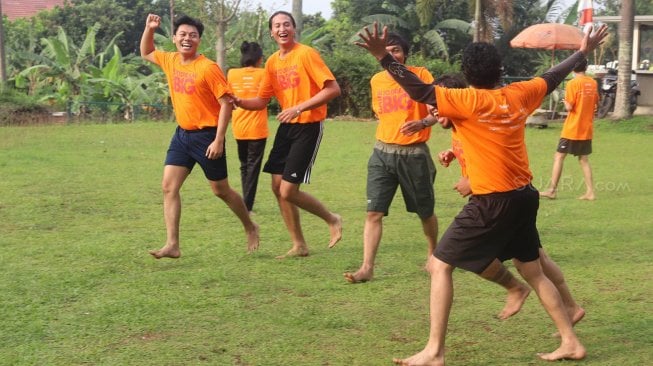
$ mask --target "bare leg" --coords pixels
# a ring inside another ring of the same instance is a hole
[[[259,226],[252,221],[247,208],[241,196],[234,190],[230,186],[226,177],[225,179],[218,181],[209,181],[213,193],[219,198],[224,201],[231,210],[240,220],[244,228],[247,235],[247,250],[250,253],[259,248]]]
[[[438,228],[438,223],[437,216],[434,214],[429,217],[425,219],[421,219],[424,234],[427,240],[428,246],[427,258],[430,258],[433,254],[435,250],[437,244]]]
[[[281,198],[304,210],[305,210],[323,219],[328,224],[330,232],[330,240],[328,246],[330,249],[337,244],[342,238],[342,219],[340,215],[333,213],[326,208],[321,202],[311,195],[298,189],[300,185],[281,180],[279,190]]]
[[[552,199],[556,199],[557,188],[561,175],[563,167],[564,160],[567,154],[565,153],[556,152],[554,156],[554,161],[552,170],[551,185],[546,191],[540,192],[540,197],[544,197]]]
[[[180,189],[190,172],[186,167],[167,165],[164,168],[162,183],[164,214],[164,218],[166,226],[167,236],[166,243],[161,249],[148,251],[154,258],[159,259],[164,257],[171,258],[177,258],[181,256],[179,244],[179,227],[181,212],[181,204]]]
[[[444,366],[445,338],[453,297],[453,282],[452,277],[453,267],[441,261],[434,256],[431,265],[430,316],[430,329],[428,342],[422,351],[406,359],[393,359],[394,364],[409,366]]]
[[[550,353],[544,353],[538,354],[540,358],[549,361],[568,359],[580,360],[586,356],[586,351],[584,347],[578,339],[573,329],[571,321],[565,308],[559,293],[555,286],[543,272],[539,260],[529,262],[525,262],[515,261],[515,262],[520,273],[536,292],[544,308],[554,322],[561,336],[561,343],[558,349]]]
[[[504,320],[519,312],[530,293],[530,288],[520,281],[516,279],[513,275],[499,260],[495,259],[480,275],[482,278],[495,283],[505,288],[508,291],[505,305],[501,312],[496,316],[500,319]]]
[[[559,267],[546,253],[541,247],[539,252],[540,256],[540,262],[544,273],[551,281],[558,290],[573,326],[585,317],[585,310],[577,304],[572,296],[568,286],[567,285],[563,274]],[[559,333],[555,333],[554,336],[559,336]]]
[[[283,176],[274,174],[272,176],[272,189],[277,199],[282,217],[291,237],[292,247],[287,253],[276,257],[278,259],[282,259],[288,257],[304,257],[309,255],[309,251],[302,232],[298,207],[282,197],[280,192],[280,188]]]
[[[586,187],[586,191],[584,195],[580,196],[579,199],[584,200],[595,200],[595,196],[593,184],[592,169],[587,155],[579,155],[579,161],[583,174]]]
[[[373,212],[371,211],[367,213],[364,229],[364,243],[363,263],[357,272],[353,273],[344,273],[344,276],[347,281],[351,283],[365,282],[371,280],[373,276],[375,258],[376,256],[382,235],[382,221],[384,216],[384,212]]]

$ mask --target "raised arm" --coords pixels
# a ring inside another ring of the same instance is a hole
[[[158,29],[160,25],[161,19],[158,15],[152,14],[148,14],[145,27],[140,43],[140,50],[142,58],[155,64],[153,53],[155,51],[154,38],[154,34],[157,28]]]
[[[604,24],[595,31],[596,32],[590,31],[586,32],[579,50],[557,65],[548,70],[540,76],[547,82],[547,94],[552,92],[574,68],[576,64],[585,59],[587,55],[603,43],[604,39],[607,35],[607,25]]]
[[[379,35],[378,27],[378,23],[373,23],[373,30],[371,33],[368,28],[364,29],[365,34],[361,33],[358,34],[363,42],[355,42],[356,45],[366,49],[376,58],[381,62],[381,66],[388,71],[393,78],[407,93],[413,100],[426,104],[436,106],[435,87],[431,84],[425,83],[403,65],[395,60],[385,49],[387,37],[387,27],[384,27],[381,35]]]

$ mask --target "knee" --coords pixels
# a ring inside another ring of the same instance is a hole
[[[294,198],[293,191],[289,189],[281,189],[280,187],[277,197],[287,201],[292,201],[293,196]]]
[[[213,194],[217,197],[223,200],[225,200],[228,198],[229,194],[228,190],[222,189],[213,189]]]
[[[161,186],[162,192],[165,196],[169,195],[178,194],[180,190],[179,187],[169,182],[163,181]]]
[[[366,218],[367,222],[372,223],[377,223],[375,224],[381,223],[385,215],[383,212],[368,211],[367,214]]]
[[[226,200],[230,195],[232,191],[231,187],[229,185],[226,181],[223,181],[219,182],[211,182],[211,189],[213,194],[217,197],[223,200]]]

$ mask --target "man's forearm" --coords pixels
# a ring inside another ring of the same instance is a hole
[[[155,51],[154,38],[154,30],[150,29],[151,28],[146,28],[143,33],[140,43],[140,49],[141,57],[145,57]]]
[[[577,64],[585,59],[585,55],[582,51],[578,51],[557,65],[554,66],[548,70],[540,76],[547,82],[547,94],[551,93],[565,78],[569,73],[571,73]]]

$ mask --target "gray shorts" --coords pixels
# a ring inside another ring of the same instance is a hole
[[[435,199],[433,186],[436,174],[436,169],[428,147],[425,143],[421,143],[410,145],[387,144],[377,140],[368,164],[367,191],[367,211],[382,212],[388,216],[389,207],[399,186],[403,196],[407,211],[417,213],[422,220],[428,218],[434,214]]]

